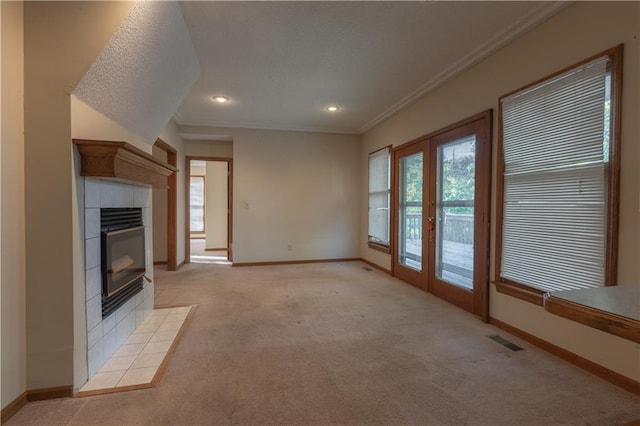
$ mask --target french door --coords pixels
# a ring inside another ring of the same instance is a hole
[[[424,149],[424,144],[418,143],[394,151],[394,176],[395,188],[394,208],[396,213],[393,227],[395,238],[394,251],[394,275],[420,288],[427,290],[426,271],[426,248],[423,243],[424,206],[423,201],[426,195],[424,183],[425,169],[425,160],[428,160],[428,154]]]
[[[394,274],[413,285],[426,290],[484,319],[488,321],[488,264],[489,248],[491,115],[489,111],[444,129],[407,146],[399,147],[394,153],[394,210],[395,214],[393,262]]]

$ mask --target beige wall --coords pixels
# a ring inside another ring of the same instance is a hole
[[[234,156],[233,177],[233,262],[250,262],[345,258],[358,257],[358,243],[360,172],[358,165],[360,145],[358,136],[311,133],[243,130],[234,132],[233,152]]]
[[[187,156],[197,156],[223,158],[233,158],[233,142],[229,141],[199,141],[189,140],[184,143],[186,157]]]
[[[1,2],[0,7],[0,46],[2,70],[0,75],[1,111],[1,147],[0,151],[1,197],[0,227],[1,231],[0,261],[1,325],[1,407],[5,408],[8,404],[20,396],[26,389],[26,308],[24,190],[24,96],[23,13],[23,4],[19,2]]]
[[[133,132],[127,129],[103,114],[97,111],[74,95],[70,95],[71,117],[71,126],[72,138],[77,139],[88,139],[112,141],[123,141],[129,143],[146,152],[151,153],[151,147],[150,142],[145,140]]]
[[[71,108],[70,93],[95,59],[102,48],[132,7],[132,3],[108,2],[65,3],[51,2],[26,2],[25,7],[25,129],[27,304],[29,308],[27,312],[27,389],[73,385],[73,360],[74,338],[74,281],[77,277],[77,263],[81,258],[74,251],[74,243],[79,239],[78,218],[74,216],[77,205],[73,177],[71,135]]]
[[[352,135],[222,128],[205,128],[194,126],[180,126],[182,132],[192,134],[230,135],[233,139],[233,189],[233,260],[238,263],[247,262],[348,258],[359,256],[358,247],[360,176],[359,156],[360,150],[360,136]],[[190,142],[185,145],[188,155],[222,156],[224,142]]]
[[[228,225],[227,218],[228,203],[227,190],[227,162],[215,161],[207,161],[206,165],[205,192],[205,248],[227,248],[227,229]]]
[[[625,44],[623,109],[622,122],[622,145],[619,260],[619,285],[638,285],[640,281],[640,218],[638,214],[639,202],[639,141],[638,118],[640,111],[638,106],[639,46],[638,42],[639,6],[637,2],[620,3],[610,2],[576,2],[554,17],[388,119],[366,133],[360,158],[363,184],[361,192],[360,252],[363,257],[386,268],[390,267],[390,256],[366,248],[367,228],[366,154],[388,144],[398,145],[490,108],[497,112],[498,97],[595,54],[621,43]],[[547,313],[542,308],[496,292],[492,287],[490,311],[491,316],[633,379],[640,381],[640,346],[631,342]],[[492,268],[495,247],[492,240]],[[496,142],[496,126],[494,122],[494,147]],[[492,184],[495,189],[495,167]],[[492,203],[495,212],[495,195]]]
[[[190,175],[193,176],[205,176],[206,178],[206,166],[194,165],[194,160],[190,161],[192,162],[190,169]]]

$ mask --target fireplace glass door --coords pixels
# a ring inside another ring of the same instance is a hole
[[[111,296],[131,283],[141,278],[145,272],[145,256],[144,233],[144,226],[137,227],[102,233],[102,261],[103,283],[103,296]]]

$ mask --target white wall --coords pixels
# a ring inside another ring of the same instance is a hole
[[[386,268],[390,268],[391,256],[369,249],[366,244],[367,211],[366,166],[368,153],[389,144],[396,146],[490,108],[497,109],[500,96],[621,43],[625,44],[622,120],[622,145],[619,254],[618,276],[620,285],[640,285],[640,248],[639,183],[639,132],[638,127],[639,105],[639,4],[635,2],[576,2],[552,18],[463,73],[365,133],[360,157],[362,185],[360,196],[362,206],[360,216],[360,252],[362,257]],[[490,312],[491,316],[635,380],[640,382],[640,346],[629,341],[547,313],[542,308],[497,292],[492,286],[490,297]],[[491,257],[494,268],[495,240],[493,235]],[[494,119],[494,148],[496,143],[497,128]],[[495,194],[492,203],[495,219]],[[493,189],[496,179],[494,166],[493,175]],[[494,149],[493,165],[497,162]]]
[[[26,390],[26,288],[25,265],[24,136],[24,97],[23,14],[23,4],[19,2],[0,2],[0,46],[2,71],[0,75],[1,111],[1,131],[0,168],[1,180],[0,197],[1,207],[0,214],[1,244],[0,248],[1,318],[1,375],[1,407],[4,408]]]
[[[227,248],[227,229],[228,225],[227,216],[228,207],[227,186],[227,162],[217,161],[206,161],[205,196],[205,248],[210,249],[214,249]]]

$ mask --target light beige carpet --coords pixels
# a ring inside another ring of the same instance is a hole
[[[361,262],[242,268],[203,264],[187,266],[177,273],[156,270],[157,305],[199,305],[157,388],[108,395],[30,403],[10,420],[8,425],[103,424],[118,425],[267,424],[314,425],[338,424],[379,425],[621,425],[640,419],[639,398],[478,320],[451,305],[377,271],[365,271]],[[497,333],[526,349],[515,353],[486,337]]]

